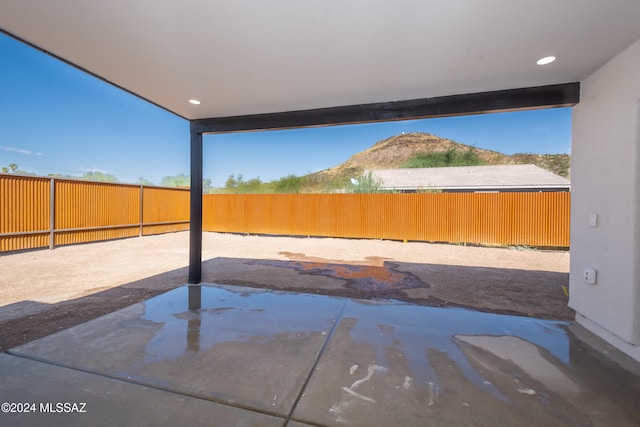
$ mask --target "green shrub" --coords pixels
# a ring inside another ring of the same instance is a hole
[[[441,167],[464,166],[475,166],[484,164],[483,160],[478,155],[472,147],[462,153],[454,148],[450,148],[449,150],[442,152],[430,152],[417,154],[411,157],[399,167],[404,168],[426,168]]]
[[[381,182],[375,177],[371,171],[369,173],[364,175],[358,179],[352,179],[347,186],[347,193],[377,193],[382,192],[381,187]]]
[[[275,192],[288,194],[295,193],[300,193],[302,188],[305,183],[304,177],[300,177],[293,174],[281,178],[275,182]]]

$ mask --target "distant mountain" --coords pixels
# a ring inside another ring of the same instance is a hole
[[[425,153],[446,152],[453,149],[462,153],[470,150],[477,155],[484,164],[491,165],[520,164],[533,164],[562,176],[569,177],[570,173],[570,156],[566,154],[546,154],[542,155],[530,154],[520,154],[508,155],[493,151],[467,145],[426,133],[404,133],[380,141],[369,148],[354,155],[345,162],[330,168],[307,176],[308,182],[312,187],[321,187],[330,183],[346,183],[351,178],[361,176],[366,169],[392,169],[401,167],[401,165],[414,156]]]

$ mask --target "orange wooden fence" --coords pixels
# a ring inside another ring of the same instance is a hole
[[[189,229],[189,190],[178,189],[48,178],[7,175],[0,175],[0,251],[10,251],[137,236]]]
[[[365,194],[289,194],[204,195],[203,204],[203,227],[205,231],[357,238],[367,238],[498,245],[518,245],[548,247],[569,247],[569,226],[570,192],[524,192],[520,193],[463,193]]]

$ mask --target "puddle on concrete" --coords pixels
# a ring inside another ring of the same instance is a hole
[[[522,317],[491,314],[461,309],[424,307],[398,303],[349,300],[326,355],[332,362],[322,364],[311,382],[309,394],[314,397],[303,401],[300,413],[318,415],[326,424],[362,421],[362,414],[372,414],[369,421],[383,425],[393,424],[398,415],[390,415],[378,410],[378,404],[388,408],[404,407],[420,426],[419,419],[435,419],[437,425],[634,425],[640,421],[640,389],[619,370],[600,364],[586,353],[578,342],[568,331],[569,322],[548,321]],[[334,372],[337,368],[339,372],[337,384]],[[324,389],[334,390],[329,395]]]
[[[537,346],[545,348],[561,362],[567,363],[569,359],[569,343],[566,331],[562,327],[567,323],[543,321],[529,318],[491,314],[460,309],[442,309],[400,304],[379,304],[371,302],[350,301],[344,316],[355,319],[350,332],[352,341],[357,344],[368,345],[375,347],[375,365],[390,366],[389,353],[391,348],[407,361],[411,372],[412,381],[419,385],[434,387],[436,391],[444,386],[438,377],[427,356],[431,352],[445,353],[450,360],[454,362],[471,384],[491,394],[500,400],[507,401],[507,397],[486,378],[472,366],[460,346],[461,336],[519,336],[537,352]]]
[[[460,336],[455,337],[460,341],[471,345],[490,353],[503,360],[508,360],[514,363],[527,375],[543,385],[551,391],[564,395],[576,396],[579,391],[579,386],[557,366],[542,355],[537,347],[529,342],[514,336]],[[522,387],[518,392],[533,395],[537,394],[536,390]]]
[[[567,331],[569,323],[486,313],[462,309],[425,307],[402,303],[356,300],[234,287],[202,287],[180,288],[146,302],[143,319],[153,322],[158,328],[144,348],[144,363],[164,370],[177,364],[200,362],[199,354],[227,355],[223,365],[228,367],[231,360],[244,357],[241,366],[250,366],[255,357],[278,351],[288,354],[312,341],[319,345],[336,328],[323,359],[333,360],[330,364],[321,363],[308,390],[311,395],[328,396],[325,413],[331,420],[349,419],[353,407],[389,400],[385,404],[401,405],[406,401],[428,413],[456,413],[456,404],[466,408],[488,408],[483,413],[489,421],[491,411],[504,411],[515,420],[527,420],[526,411],[545,413],[536,419],[552,422],[561,419],[604,425],[608,417],[623,426],[640,419],[635,403],[640,396],[640,392],[617,371],[609,379],[598,371],[606,368],[580,353],[579,344]],[[351,271],[338,268],[353,266],[307,263],[298,263],[326,273],[328,266],[332,272],[349,278]],[[198,377],[189,380],[197,384]]]
[[[154,363],[169,359],[175,360],[187,353],[205,352],[219,343],[246,342],[267,344],[276,337],[281,340],[283,334],[287,334],[293,340],[303,339],[315,334],[326,335],[335,321],[335,313],[346,301],[337,299],[328,299],[306,294],[290,294],[270,291],[242,290],[203,286],[190,286],[177,289],[144,302],[144,313],[141,318],[162,326],[149,341],[145,348],[145,363]]]
[[[406,289],[429,288],[430,286],[411,273],[397,270],[398,265],[391,262],[385,262],[385,258],[375,257],[368,257],[363,261],[351,261],[337,262],[321,258],[307,257],[302,254],[296,254],[285,252],[279,252],[293,260],[291,261],[267,260],[252,260],[247,263],[251,265],[261,265],[273,267],[292,269],[301,274],[325,276],[345,281],[345,287],[377,294],[393,294]]]
[[[561,363],[569,363],[569,341],[564,327],[566,323],[511,316],[505,316],[459,309],[441,309],[398,303],[342,300],[337,298],[239,288],[194,286],[180,288],[144,302],[144,319],[160,326],[145,346],[145,363],[149,364],[168,360],[176,360],[188,353],[206,352],[216,344],[238,342],[266,345],[285,334],[292,340],[309,338],[313,334],[328,334],[335,321],[335,315],[343,304],[348,304],[342,321],[351,320],[350,334],[353,344],[373,346],[375,354],[374,366],[390,367],[389,353],[395,352],[405,359],[411,372],[411,380],[417,385],[427,385],[436,392],[444,386],[430,362],[428,354],[434,352],[444,353],[456,365],[471,384],[505,402],[508,398],[477,370],[473,368],[463,350],[465,344],[489,349],[495,347],[490,341],[514,337],[529,345],[528,352],[542,347]],[[343,277],[350,277],[349,266],[331,265]],[[313,263],[297,263],[310,267]]]
[[[563,328],[566,322],[555,322],[521,317],[497,315],[461,309],[441,309],[391,302],[350,301],[322,296],[226,287],[191,286],[180,288],[146,301],[142,318],[158,325],[159,329],[147,344],[145,351],[145,362],[151,363],[167,359],[177,359],[186,352],[206,351],[218,343],[237,342],[267,343],[273,336],[288,333],[298,336],[311,333],[328,333],[335,320],[334,316],[341,305],[348,304],[346,317],[355,319],[351,332],[353,342],[375,346],[377,364],[387,365],[387,353],[390,347],[407,355],[418,355],[416,360],[409,358],[416,378],[432,382],[435,374],[423,356],[428,349],[443,352],[456,362],[471,382],[488,391],[495,392],[470,366],[460,347],[460,342],[474,345],[476,336],[502,337],[515,336],[547,350],[562,363],[569,362],[569,345],[567,334]],[[349,271],[351,266],[331,265],[343,278],[353,276],[356,281],[363,272]],[[312,263],[295,263],[306,264],[300,268],[326,269],[327,265],[311,267]],[[318,323],[318,317],[325,319]]]
[[[335,425],[352,420],[364,425],[392,425],[403,419],[403,425],[424,425],[425,420],[434,420],[434,425],[570,425],[627,426],[640,425],[640,379],[585,350],[583,344],[567,331],[569,323],[448,308],[433,308],[402,303],[358,300],[237,287],[213,286],[182,287],[128,308],[12,350],[17,355],[167,389],[287,415],[298,401],[300,420],[310,420],[315,425]]]

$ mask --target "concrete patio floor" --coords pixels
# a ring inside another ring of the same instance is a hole
[[[576,337],[582,333],[574,323],[492,314],[460,309],[424,307],[390,301],[370,301],[227,286],[205,285],[181,288],[0,354],[0,401],[17,404],[2,407],[0,425],[113,425],[322,426],[360,425],[445,426],[533,426],[640,426],[640,377]],[[24,409],[26,404],[31,413],[4,413],[6,409]]]

